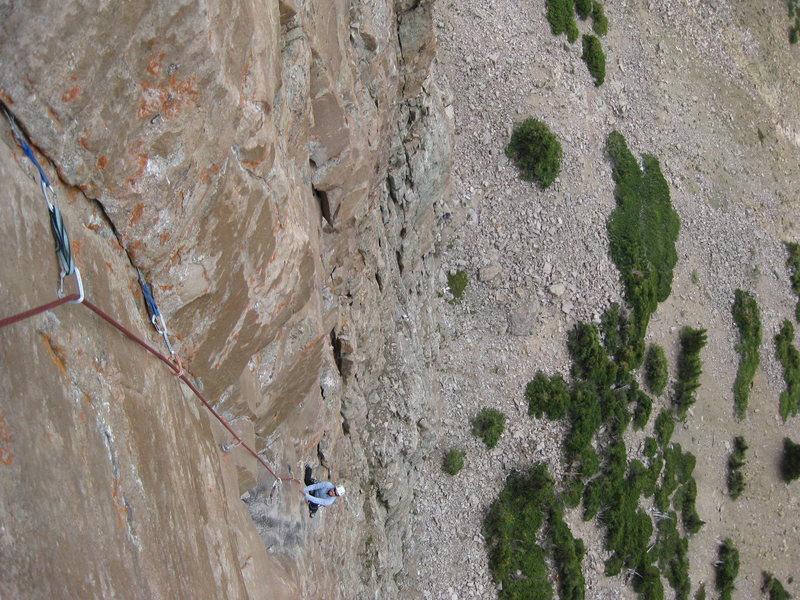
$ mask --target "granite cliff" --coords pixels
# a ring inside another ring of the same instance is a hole
[[[157,347],[162,341],[148,323],[136,269],[145,275],[169,326],[172,342],[194,381],[240,435],[282,474],[298,476],[304,463],[349,488],[349,494],[315,520],[309,520],[295,482],[273,488],[273,477],[239,446],[228,450],[230,437],[167,369],[81,306],[70,304],[0,331],[0,471],[0,596],[37,598],[356,598],[393,596],[409,530],[403,522],[413,503],[416,465],[434,446],[439,398],[429,370],[437,349],[435,242],[449,166],[450,130],[445,97],[436,84],[430,0],[251,1],[239,3],[187,0],[147,3],[12,2],[0,5],[0,100],[30,140],[57,194],[89,299]],[[53,300],[59,274],[35,169],[2,123],[0,235],[0,295],[5,315]]]

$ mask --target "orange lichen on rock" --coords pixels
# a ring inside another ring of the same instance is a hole
[[[43,333],[41,336],[48,354],[53,362],[65,378],[67,377],[66,361],[64,349],[53,340],[49,334]]]
[[[81,90],[80,86],[76,85],[68,90],[62,94],[61,99],[64,102],[69,102],[75,99]]]
[[[179,80],[174,74],[167,83],[141,83],[142,93],[139,109],[137,114],[138,118],[149,118],[159,114],[166,119],[171,119],[177,117],[185,107],[196,104],[196,98],[199,93],[195,86],[195,77]]]
[[[152,75],[157,77],[161,75],[161,70],[162,66],[161,62],[166,54],[160,53],[157,57],[153,56],[148,59],[147,66],[147,71]]]
[[[122,529],[126,529],[129,512],[128,508],[125,504],[120,487],[120,479],[115,477],[112,482],[112,497],[115,511],[117,515],[119,524]]]
[[[130,223],[131,226],[135,225],[141,218],[143,214],[144,208],[144,204],[139,202],[134,208],[133,212],[131,216]]]

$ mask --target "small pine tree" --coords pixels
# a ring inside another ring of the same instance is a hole
[[[599,38],[593,35],[585,34],[583,37],[583,51],[582,58],[587,65],[589,71],[594,79],[595,85],[599,87],[604,82],[606,69],[606,59]]]
[[[497,445],[498,441],[504,430],[505,420],[505,415],[496,409],[484,408],[471,421],[473,435],[482,439],[488,448],[493,448]]]
[[[781,465],[783,479],[788,483],[800,478],[800,444],[794,442],[787,437],[784,440],[784,452]]]
[[[599,36],[606,36],[608,29],[608,21],[605,15],[603,6],[600,2],[594,1],[593,4],[592,11],[593,31]]]
[[[452,476],[456,475],[464,466],[464,460],[465,452],[452,448],[444,455],[442,467],[444,472]]]
[[[511,159],[520,172],[520,178],[526,181],[536,181],[541,189],[545,189],[553,183],[560,172],[562,154],[562,147],[555,135],[546,124],[530,117],[516,126],[513,132],[509,143],[505,150],[506,156]]]
[[[584,20],[588,18],[592,12],[592,0],[574,0],[574,8],[579,17]]]
[[[645,382],[652,393],[659,396],[664,390],[666,386],[668,378],[668,364],[664,349],[656,344],[652,344],[649,349],[645,359]]]

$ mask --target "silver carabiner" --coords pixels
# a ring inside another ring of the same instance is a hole
[[[79,297],[76,299],[70,301],[69,303],[81,304],[85,298],[84,289],[81,275],[79,269],[75,266],[73,273],[75,276]],[[58,298],[64,298],[63,285],[64,280],[67,276],[65,272],[61,270],[58,291]]]

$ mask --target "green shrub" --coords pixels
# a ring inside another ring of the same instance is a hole
[[[739,329],[740,341],[736,348],[740,356],[739,366],[734,384],[734,407],[737,418],[741,420],[746,417],[749,395],[754,375],[760,362],[759,348],[762,340],[760,311],[753,295],[737,288],[732,311],[734,321]]]
[[[605,573],[610,576],[617,574],[624,568],[639,570],[646,568],[652,561],[647,552],[653,529],[651,519],[639,506],[639,499],[643,488],[646,487],[649,474],[640,461],[632,461],[628,467],[626,448],[622,439],[616,439],[605,450],[604,462],[599,476],[588,483],[584,493],[584,519],[588,520],[599,514],[598,520],[605,528],[605,548],[613,554],[605,563]]]
[[[549,518],[549,544],[556,569],[560,600],[585,600],[585,581],[582,573],[581,562],[585,553],[585,548],[581,539],[574,539],[569,528],[563,519],[563,513],[554,500],[550,505]]]
[[[680,225],[678,216],[671,206],[669,188],[656,158],[644,154],[642,168],[629,150],[623,136],[616,131],[609,134],[606,148],[613,165],[612,175],[615,183],[616,206],[607,223],[611,257],[620,272],[627,302],[631,310],[627,330],[628,357],[624,358],[621,370],[636,369],[641,363],[644,353],[644,337],[650,317],[659,303],[669,297],[677,255],[675,247]]]
[[[700,351],[706,345],[707,339],[706,330],[693,328],[688,326],[683,328],[680,334],[680,352],[678,361],[677,380],[674,387],[673,405],[675,405],[677,414],[680,419],[684,420],[688,410],[695,402],[695,391],[700,386],[699,379],[702,372],[700,357]]]
[[[693,534],[698,532],[705,523],[699,516],[696,510],[696,503],[697,487],[695,479],[691,478],[675,493],[681,496],[680,503],[681,507],[680,511],[683,525],[685,530],[688,534]]]
[[[494,580],[503,586],[498,596],[504,600],[531,598],[552,599],[553,591],[548,579],[548,571],[544,553],[538,543],[537,537],[545,516],[542,506],[553,493],[553,483],[544,464],[538,463],[527,473],[511,472],[498,498],[491,506],[484,520],[484,532],[489,558],[489,564]]]
[[[497,445],[498,441],[504,430],[505,422],[505,415],[496,409],[484,408],[471,421],[473,435],[482,439],[488,448],[493,448]]]
[[[645,358],[644,369],[645,381],[650,391],[656,395],[661,395],[666,386],[668,378],[668,365],[664,349],[660,346],[655,344],[651,344]]]
[[[599,36],[606,36],[608,29],[608,21],[604,11],[603,5],[600,2],[594,1],[592,7],[592,15],[593,25],[592,23],[593,31]]]
[[[451,303],[456,303],[461,302],[466,288],[468,284],[468,275],[463,271],[460,270],[455,273],[448,273],[447,278],[448,287],[452,297]]]
[[[786,242],[787,256],[787,267],[790,273],[790,279],[792,288],[796,295],[800,296],[800,243]]]
[[[800,354],[792,342],[794,335],[794,329],[792,324],[789,320],[785,320],[780,331],[775,338],[776,356],[783,367],[786,390],[781,393],[779,403],[779,413],[784,422],[791,416],[796,416],[800,408]]]
[[[520,178],[526,181],[536,181],[541,189],[545,189],[553,183],[560,172],[562,155],[562,147],[556,136],[544,122],[529,117],[514,128],[510,141],[505,150],[506,156],[511,159],[520,172]]]
[[[733,591],[735,590],[735,580],[738,575],[739,569],[739,552],[728,537],[719,548],[718,560],[715,564],[716,572],[716,587],[720,592],[720,600],[731,600]]]
[[[654,426],[654,432],[659,445],[665,449],[670,440],[674,430],[675,422],[671,413],[667,410],[663,410],[656,419]]]
[[[600,40],[596,36],[589,34],[584,34],[582,39],[583,41],[583,49],[582,58],[586,64],[590,73],[594,80],[595,86],[599,86],[603,84],[605,78],[606,64],[606,58]]]
[[[600,342],[600,336],[597,328],[593,323],[579,322],[568,332],[567,347],[572,360],[571,373],[574,378],[594,384],[599,391],[609,388],[615,381],[617,374],[617,365],[613,362],[608,360],[607,354]]]
[[[635,569],[639,577],[633,578],[633,588],[639,595],[642,600],[664,600],[664,590],[659,571],[654,565],[644,563]]]
[[[690,592],[688,551],[688,540],[680,535],[676,526],[676,513],[669,513],[669,518],[659,520],[657,527],[658,536],[656,547],[659,565],[664,573],[669,584],[675,591],[675,599],[687,600]]]
[[[784,451],[781,464],[781,470],[784,481],[788,483],[800,478],[800,444],[794,442],[787,437],[784,440]]]
[[[573,387],[569,411],[570,429],[565,439],[564,445],[567,459],[571,461],[580,455],[590,446],[592,439],[602,423],[602,412],[598,396],[594,388],[585,383],[579,383]]]
[[[695,594],[694,600],[706,600],[706,592],[705,583],[704,583],[699,586],[699,587]]]
[[[658,445],[655,438],[651,437],[647,437],[644,441],[644,446],[643,453],[645,457],[654,457],[658,450]]]
[[[464,462],[465,452],[455,449],[451,449],[444,455],[442,468],[444,472],[452,476],[456,475],[464,466]]]
[[[574,19],[574,7],[573,0],[546,0],[546,17],[550,25],[551,31],[553,35],[559,35],[566,32],[570,42],[574,42],[577,37],[577,26]],[[572,35],[576,36],[573,39]]]
[[[742,436],[736,436],[733,445],[733,450],[728,459],[728,468],[727,481],[729,494],[733,500],[737,499],[745,489],[744,473],[742,472],[745,462],[745,456],[748,446],[745,440]]]
[[[574,0],[574,7],[575,11],[580,18],[584,20],[588,18],[592,12],[592,0]]]
[[[545,552],[537,542],[538,532],[546,520],[546,539],[545,548],[551,557],[556,570],[560,599],[583,600],[585,596],[585,585],[580,564],[586,551],[582,540],[574,538],[563,518],[563,510],[555,495],[553,481],[543,463],[537,463],[526,473],[513,472],[507,477],[505,485],[498,498],[491,506],[484,520],[484,533],[490,560],[490,567],[495,581],[502,584],[500,599],[552,598],[553,592],[548,582]]]
[[[558,420],[566,417],[570,402],[570,394],[562,376],[558,374],[548,378],[542,371],[538,371],[534,379],[527,384],[525,398],[528,403],[528,414],[537,418],[541,418],[546,415],[550,420]]]
[[[633,424],[635,429],[640,430],[645,427],[649,420],[652,409],[652,399],[645,393],[640,390],[637,390],[636,395],[637,401],[633,416]]]
[[[609,356],[618,357],[624,350],[627,340],[627,319],[618,303],[614,302],[606,309],[601,317],[601,322],[600,329],[602,333],[604,347]]]
[[[762,591],[769,594],[769,600],[791,600],[792,596],[787,592],[779,580],[774,577],[771,573],[766,572],[762,572],[763,582]]]

